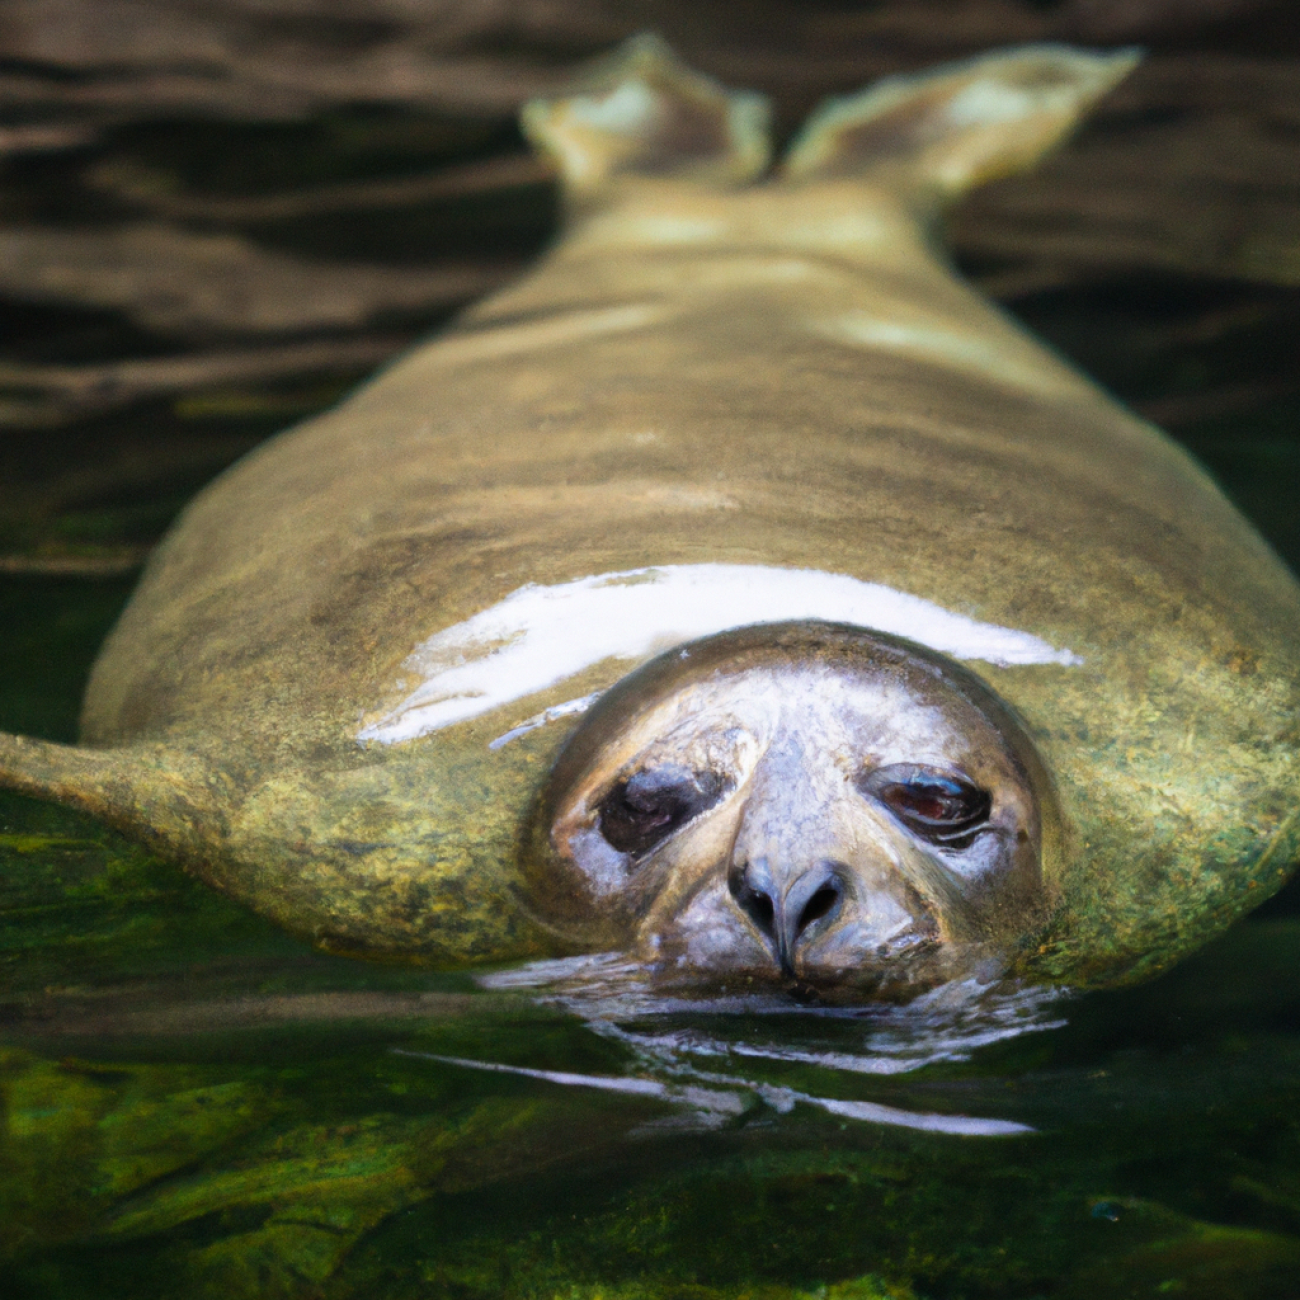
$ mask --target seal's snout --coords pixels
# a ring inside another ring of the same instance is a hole
[[[831,923],[839,910],[845,890],[841,864],[823,863],[788,882],[763,859],[733,865],[728,881],[729,892],[739,909],[770,946],[773,955],[783,974],[792,978],[798,976],[797,960],[805,939]]]
[[[924,652],[859,629],[808,623],[758,626],[699,641],[630,675],[593,710],[560,757],[542,813],[545,840],[534,878],[536,905],[589,941],[626,945],[674,983],[778,982],[813,996],[902,997],[993,963],[1043,921],[1042,832],[1051,789],[1027,740],[984,688],[953,665],[937,666]]]

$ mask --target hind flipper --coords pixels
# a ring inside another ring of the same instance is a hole
[[[787,154],[781,173],[791,181],[822,180],[860,176],[878,186],[899,190],[918,207],[941,207],[975,186],[1028,168],[1059,144],[1100,98],[1132,70],[1141,57],[1136,49],[1099,53],[1045,44],[1000,51],[918,74],[886,78],[854,96],[829,100],[811,116]]]
[[[522,110],[521,125],[531,144],[557,164],[568,197],[583,202],[598,200],[617,178],[629,176],[673,176],[723,188],[743,184],[765,171],[770,155],[767,100],[759,94],[730,91],[681,63],[662,39],[643,34],[626,42],[613,56],[594,66],[570,96],[530,101]]]

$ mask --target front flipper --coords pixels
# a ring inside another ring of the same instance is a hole
[[[1127,75],[1142,57],[1136,49],[1099,53],[1045,44],[1000,51],[923,73],[890,77],[853,96],[829,100],[810,118],[791,147],[782,169],[784,177],[798,182],[869,176],[874,185],[903,192],[918,207],[940,207],[979,185],[1030,167],[1060,143],[1096,101]]]
[[[222,774],[207,768],[196,756],[160,744],[139,744],[102,748],[61,744],[0,732],[0,788],[69,806],[101,820],[189,865],[203,860],[223,838],[232,795]]]
[[[524,108],[520,122],[529,141],[558,165],[568,195],[581,201],[596,199],[620,176],[673,176],[725,188],[755,179],[767,166],[770,155],[767,100],[757,93],[728,91],[715,81],[684,66],[660,38],[643,34],[626,42],[614,55],[596,66],[571,96],[530,101]]]

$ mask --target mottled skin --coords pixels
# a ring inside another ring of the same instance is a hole
[[[600,132],[565,136],[564,105],[533,109],[530,129],[566,161],[575,211],[566,236],[526,279],[475,308],[332,411],[266,444],[201,493],[157,552],[93,672],[80,750],[5,738],[0,753],[5,783],[86,807],[159,844],[210,881],[331,949],[452,963],[582,948],[520,873],[530,816],[573,720],[540,728],[495,752],[485,743],[549,704],[610,686],[628,665],[604,662],[554,690],[406,744],[358,746],[358,725],[402,694],[401,665],[416,644],[523,586],[642,566],[715,561],[822,569],[889,585],[975,618],[1030,632],[1083,657],[1081,667],[966,665],[1020,717],[1056,787],[1060,844],[1043,869],[1052,914],[1030,906],[1007,951],[1023,974],[1082,982],[1134,978],[1174,961],[1279,886],[1299,847],[1297,725],[1300,590],[1281,564],[1187,455],[1029,337],[952,273],[929,234],[942,202],[1041,153],[1118,73],[1076,72],[1065,54],[1028,51],[915,85],[865,127],[814,130],[781,179],[743,184],[763,163],[752,119],[723,131],[725,98],[642,47],[591,93],[635,82],[682,111],[605,156]],[[946,112],[964,89],[990,81],[1062,89],[1064,105],[1014,122]]]

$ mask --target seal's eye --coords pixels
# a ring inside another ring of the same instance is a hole
[[[859,778],[858,787],[863,793],[880,801],[910,830],[930,842],[952,848],[966,848],[988,819],[991,806],[990,795],[954,774],[915,765],[897,764],[874,770]]]
[[[616,851],[636,857],[643,855],[693,818],[717,802],[725,792],[725,781],[718,773],[696,772],[678,766],[666,766],[639,772],[615,785],[599,806],[599,829],[604,838]]]

